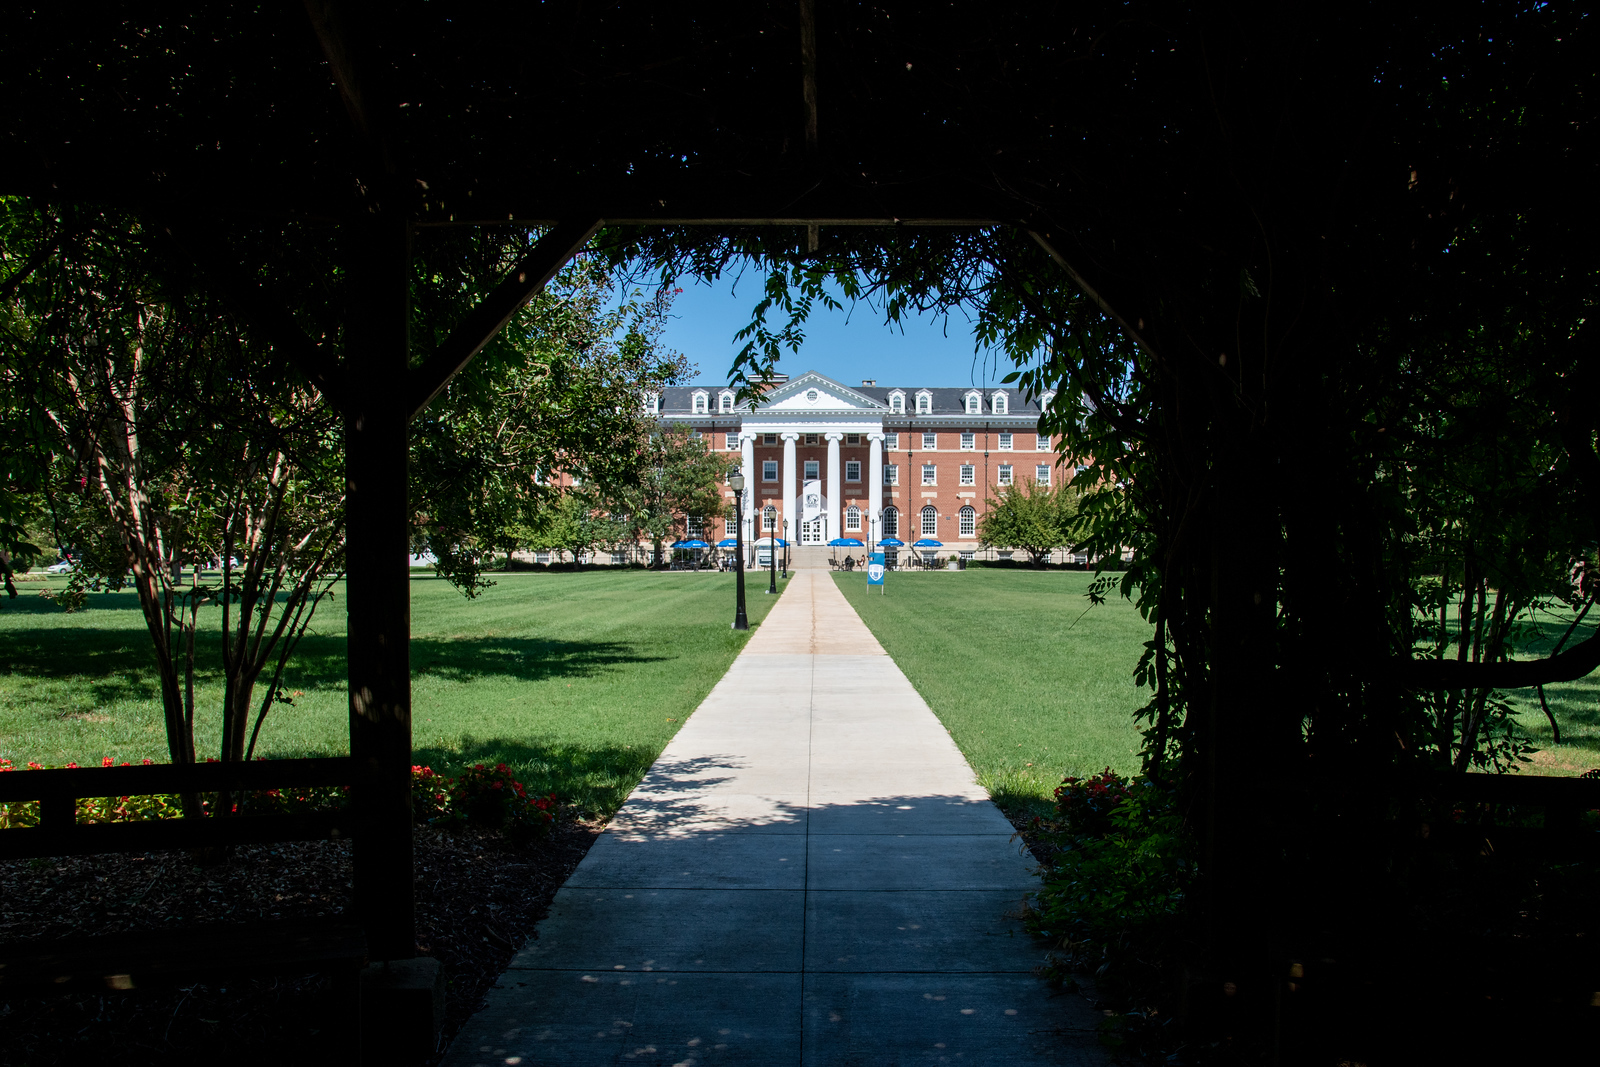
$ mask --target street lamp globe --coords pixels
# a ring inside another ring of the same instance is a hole
[[[727,484],[737,493],[742,492],[745,484],[745,478],[741,470],[736,470],[727,477]]]

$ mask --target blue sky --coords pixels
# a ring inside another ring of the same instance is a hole
[[[992,355],[986,360],[975,352],[969,320],[958,311],[945,320],[931,316],[890,329],[881,312],[863,303],[834,312],[815,305],[808,321],[805,341],[798,353],[785,352],[777,369],[793,377],[812,369],[848,385],[859,385],[864,378],[876,378],[881,386],[904,385],[956,387],[995,384],[1012,368],[1008,362],[997,369]],[[667,346],[685,354],[696,366],[695,383],[722,384],[741,344],[733,339],[736,332],[748,323],[751,309],[762,298],[763,275],[748,270],[741,280],[730,275],[711,286],[688,277],[681,283],[685,291],[676,297],[663,340]],[[777,328],[782,321],[769,316],[769,324]]]

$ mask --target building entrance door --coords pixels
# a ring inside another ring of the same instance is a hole
[[[802,522],[800,541],[801,545],[821,545],[825,543],[825,529],[826,521],[824,517],[820,517],[809,522]]]

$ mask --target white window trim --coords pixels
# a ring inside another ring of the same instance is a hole
[[[845,482],[859,483],[861,480],[861,463],[857,460],[845,461]],[[850,472],[854,469],[854,475]]]
[[[975,432],[963,432],[960,437],[959,449],[963,451],[976,451],[975,436]]]
[[[886,432],[884,436],[885,438],[883,447],[885,451],[895,451],[899,449],[899,432]]]
[[[772,460],[764,460],[762,463],[762,481],[776,483],[779,479],[778,461]],[[766,475],[769,469],[773,472],[770,478]]]
[[[991,397],[991,405],[992,413],[998,415],[1009,415],[1009,397],[1006,392],[996,390]]]
[[[958,536],[965,538],[975,537],[976,517],[976,510],[970,505],[964,505],[958,513]]]
[[[696,391],[692,396],[692,401],[691,410],[693,414],[709,414],[709,394],[703,391]]]
[[[888,403],[889,409],[892,414],[905,414],[905,394],[900,391],[894,391],[888,394]]]
[[[733,537],[737,535],[737,521],[733,518],[725,518],[724,523],[724,537]]]
[[[734,394],[728,391],[724,391],[720,393],[718,398],[719,402],[718,409],[719,413],[731,413],[733,409],[734,399]]]
[[[880,535],[886,537],[891,536],[899,538],[898,527],[899,509],[891,505],[884,509],[881,524]],[[894,528],[890,530],[891,520]]]
[[[924,486],[930,486],[937,485],[937,466],[934,464],[922,464],[922,481],[919,483]],[[931,473],[932,479],[928,478]]]
[[[861,531],[861,509],[855,505],[851,505],[846,509],[845,518],[845,529],[848,531]]]
[[[1035,480],[1040,484],[1048,486],[1052,484],[1052,470],[1049,465],[1041,464],[1036,466],[1035,475]]]
[[[932,395],[930,391],[922,390],[916,394],[916,414],[932,414]]]
[[[973,390],[964,395],[964,406],[966,414],[982,414],[982,395],[978,391]]]
[[[965,464],[960,467],[960,477],[959,484],[963,486],[968,486],[975,485],[975,470],[976,468],[974,464]]]
[[[997,436],[997,451],[1014,451],[1014,434],[1010,433],[999,433]]]
[[[938,508],[933,505],[926,505],[919,511],[919,524],[920,536],[937,538],[938,532]],[[929,522],[930,512],[932,519],[932,530],[929,529]]]
[[[922,431],[921,451],[933,451],[938,450],[937,437],[937,433],[932,431]]]
[[[997,466],[997,476],[999,485],[1010,485],[1014,484],[1014,470],[1012,465],[1008,464],[1002,464]]]
[[[815,480],[820,478],[820,461],[816,460],[804,460],[802,467],[803,478],[806,480]]]
[[[736,451],[740,450],[739,436],[737,432],[724,434],[724,449],[728,451]]]
[[[898,475],[898,464],[886,464],[883,466],[884,484],[890,486],[896,486],[899,484]]]
[[[1054,452],[1051,436],[1046,434],[1036,434],[1036,450],[1042,452]]]

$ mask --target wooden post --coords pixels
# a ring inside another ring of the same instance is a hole
[[[347,560],[348,670],[351,748],[359,777],[353,792],[357,829],[354,847],[354,899],[357,919],[365,926],[372,960],[408,959],[415,956],[410,784],[411,728],[409,655],[408,430],[404,396],[408,367],[410,225],[403,219],[379,216],[350,226],[348,231],[352,296],[347,327],[348,404],[345,425],[347,453]]]

